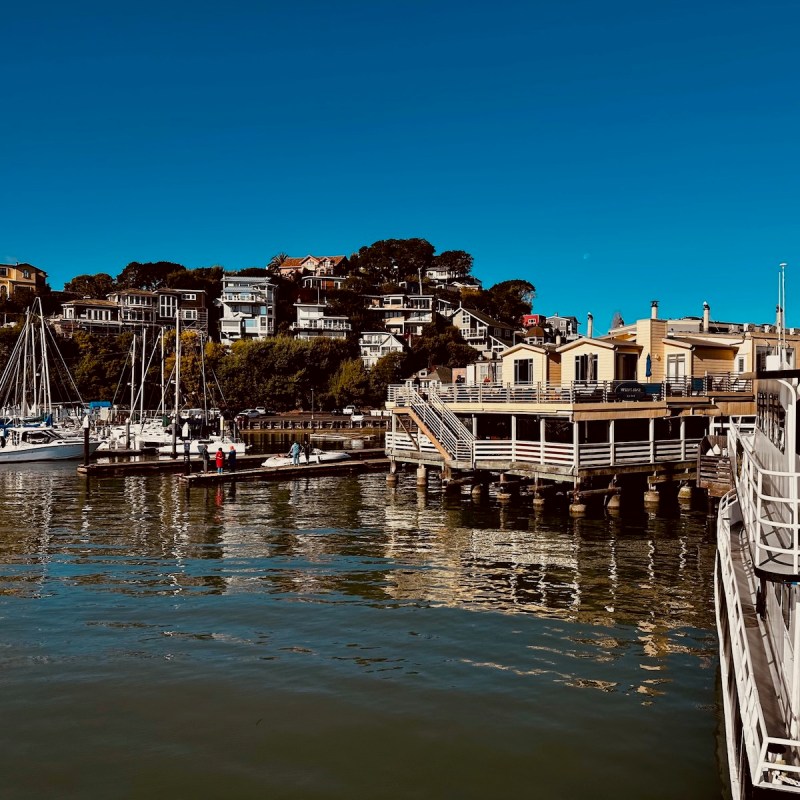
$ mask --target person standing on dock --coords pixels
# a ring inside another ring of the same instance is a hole
[[[204,473],[208,473],[209,469],[209,458],[208,445],[204,442],[200,442],[198,445],[198,449],[200,453],[203,463],[203,469]]]
[[[301,449],[300,444],[296,441],[294,441],[291,446],[290,451],[290,455],[292,459],[292,465],[299,465],[299,456]]]
[[[310,464],[311,447],[310,442],[307,435],[304,440],[303,446],[303,450],[306,462],[306,466]]]
[[[184,459],[184,463],[189,469],[190,462],[190,458],[191,440],[187,438],[183,442]]]
[[[222,447],[219,447],[216,454],[215,459],[217,470],[218,475],[223,473],[224,463],[225,458],[223,452]]]
[[[236,472],[236,461],[237,453],[234,445],[231,445],[229,450],[228,457],[228,465],[230,472]]]

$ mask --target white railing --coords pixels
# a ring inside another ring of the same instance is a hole
[[[618,442],[614,444],[582,444],[578,446],[577,459],[574,445],[568,443],[550,442],[534,442],[504,439],[477,439],[472,442],[470,455],[460,452],[458,458],[462,461],[471,461],[473,465],[479,466],[479,462],[498,461],[520,464],[545,464],[568,468],[611,467],[629,464],[650,464],[651,443],[655,447],[657,460],[694,460],[700,448],[700,439],[684,440],[685,457],[672,456],[680,442]],[[415,442],[428,442],[427,446],[418,449],[436,449],[425,434],[413,438],[404,433],[393,435],[386,433],[386,450],[416,450]]]
[[[754,436],[742,436],[735,425],[731,427],[729,451],[735,452],[737,443],[741,445],[743,455],[737,480],[737,489],[744,523],[754,550],[754,560],[758,566],[782,575],[800,575],[800,475],[795,472],[769,470],[762,467],[754,452]]]
[[[467,460],[472,461],[472,444],[474,437],[463,425],[456,416],[439,402],[435,408],[416,392],[412,389],[408,396],[412,410],[452,458],[459,460]]]
[[[727,617],[742,726],[741,736],[747,753],[751,773],[750,777],[754,786],[771,786],[782,785],[781,775],[792,772],[797,780],[800,775],[800,766],[784,763],[778,764],[770,759],[770,750],[779,746],[792,749],[797,754],[800,742],[793,740],[769,736],[759,696],[752,657],[730,549],[730,529],[736,492],[729,492],[720,502],[718,514],[721,520],[726,520],[728,531],[723,530],[718,538],[718,547],[720,555],[718,577],[726,597]],[[776,605],[768,611],[782,620],[781,610]]]
[[[475,440],[474,445],[474,459],[476,463],[481,460],[506,461],[521,463],[537,463],[579,468],[604,467],[631,464],[645,464],[654,463],[650,453],[654,451],[656,461],[694,460],[698,453],[701,439],[679,441],[647,441],[589,444],[579,444],[576,458],[574,445],[570,443],[539,442],[516,440]]]
[[[695,378],[689,378],[658,383],[638,383],[634,381],[613,381],[597,382],[575,381],[564,384],[541,382],[526,384],[503,384],[499,382],[485,382],[477,385],[457,384],[442,385],[436,389],[442,401],[449,404],[474,404],[485,405],[506,403],[571,404],[590,402],[600,403],[630,401],[649,402],[671,397],[708,396],[720,393],[738,392],[752,395],[752,381],[738,378],[734,375],[725,374]],[[388,401],[402,404],[409,385],[393,385],[388,388]]]
[[[431,454],[438,454],[438,450],[432,442],[425,434],[420,431],[412,435],[405,432],[386,432],[385,445],[387,451],[425,452]]]

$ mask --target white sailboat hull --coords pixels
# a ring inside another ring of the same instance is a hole
[[[19,445],[7,444],[4,448],[0,448],[0,465],[7,463],[79,459],[84,456],[84,442],[79,440],[72,441],[64,440],[41,444],[33,444],[23,443]],[[101,442],[96,440],[90,440],[89,445],[90,455],[100,446]]]

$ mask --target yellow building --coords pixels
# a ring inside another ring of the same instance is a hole
[[[45,272],[29,264],[23,263],[0,265],[0,299],[13,297],[19,293],[38,294],[44,286],[47,277]]]

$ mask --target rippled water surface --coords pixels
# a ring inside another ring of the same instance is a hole
[[[134,477],[85,482],[68,465],[0,471],[0,720],[0,770],[3,798],[257,798],[512,798],[704,798],[721,796],[712,587],[714,545],[703,511],[573,521],[557,510],[539,515],[527,506],[506,508],[431,492],[419,495],[409,474],[391,491],[382,475],[312,478],[283,483],[247,483],[185,493],[175,477]]]

